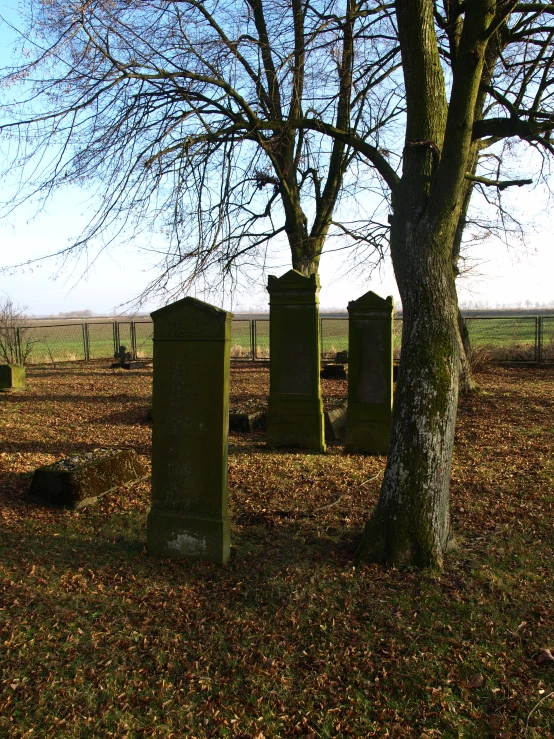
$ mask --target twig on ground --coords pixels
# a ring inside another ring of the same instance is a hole
[[[528,734],[527,733],[529,726],[529,722],[533,714],[541,704],[549,698],[554,696],[554,690],[549,693],[539,700],[530,712],[527,717],[526,723],[525,725],[524,734]]]
[[[360,484],[360,488],[362,486],[364,486],[369,483],[378,478],[383,472],[381,469],[377,474]]]
[[[311,514],[316,513],[325,510],[337,504],[342,500],[344,496],[342,495],[341,495],[334,501],[328,504],[319,507],[312,510]]]

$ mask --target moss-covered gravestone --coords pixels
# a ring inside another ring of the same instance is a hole
[[[154,328],[153,385],[152,503],[147,522],[147,547],[149,552],[184,558],[199,558],[222,563],[229,559],[230,533],[227,511],[227,470],[230,339],[232,314],[192,298],[188,297],[152,313]]]
[[[345,447],[346,451],[387,455],[390,434],[393,381],[393,342],[392,338],[394,302],[391,295],[385,300],[370,291],[358,299],[348,303],[349,321],[349,358],[348,403],[346,422]]]
[[[305,276],[296,270],[291,270],[279,278],[270,275],[268,282],[268,289],[270,296],[270,393],[268,405],[267,435],[268,443],[274,446],[294,446],[325,452],[323,409],[320,384],[320,328],[318,304],[319,281],[317,275]]]
[[[25,389],[26,375],[25,367],[21,365],[11,364],[0,364],[0,390],[19,389]]]

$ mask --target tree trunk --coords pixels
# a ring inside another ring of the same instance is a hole
[[[318,274],[319,265],[322,245],[318,246],[320,241],[306,235],[303,240],[296,239],[296,248],[291,248],[293,269],[297,270],[307,277],[313,274]],[[289,234],[289,244],[294,241]]]
[[[378,504],[364,530],[358,550],[359,557],[392,565],[442,566],[443,556],[451,540],[449,501],[449,482],[457,405],[460,352],[456,293],[451,261],[451,248],[444,244],[444,234],[422,221],[414,229],[409,223],[395,236],[394,225],[391,234],[391,250],[403,306],[402,356],[395,394],[388,461]]]
[[[478,385],[474,378],[471,363],[472,349],[466,321],[458,307],[458,324],[460,340],[460,365],[459,388],[460,394],[467,394],[478,390]]]

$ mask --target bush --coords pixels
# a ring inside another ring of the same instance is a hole
[[[27,328],[23,325],[27,317],[25,313],[25,308],[20,306],[12,300],[9,296],[5,295],[0,301],[0,361],[9,364],[25,364],[30,353],[34,342],[30,341],[26,336]]]

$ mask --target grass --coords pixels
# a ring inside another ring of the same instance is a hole
[[[479,375],[482,392],[461,402],[452,479],[452,514],[460,545],[449,557],[444,573],[389,570],[355,561],[353,543],[377,498],[385,458],[345,455],[337,445],[324,455],[266,449],[262,434],[233,434],[230,441],[229,478],[233,558],[227,567],[155,558],[145,552],[145,521],[150,499],[147,482],[121,491],[78,513],[40,508],[25,500],[32,470],[71,452],[99,446],[132,446],[149,461],[151,429],[143,420],[151,392],[150,370],[127,373],[98,364],[29,371],[28,392],[0,395],[0,425],[4,442],[0,458],[0,690],[0,735],[8,737],[243,737],[418,737],[511,738],[523,735],[530,710],[554,689],[554,667],[535,662],[539,648],[553,648],[554,599],[551,591],[553,486],[554,370],[498,369]],[[268,395],[268,369],[240,363],[232,368],[232,402]],[[535,739],[554,736],[554,703],[550,697],[533,713],[525,736]],[[344,382],[327,380],[323,384],[325,396],[344,393]]]

